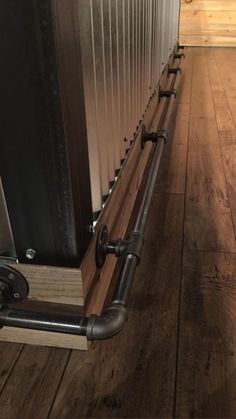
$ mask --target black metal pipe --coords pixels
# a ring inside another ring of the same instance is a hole
[[[25,310],[11,309],[3,306],[0,310],[0,326],[9,326],[74,334],[82,335],[86,335],[89,340],[100,339],[105,339],[113,336],[120,332],[124,325],[127,319],[127,308],[128,300],[134,279],[136,269],[139,263],[139,256],[133,252],[128,251],[121,257],[123,258],[120,272],[120,276],[117,289],[114,294],[111,305],[99,316],[93,315],[89,317],[75,317],[43,313],[37,313]],[[159,141],[157,142],[141,204],[135,224],[133,234],[137,234],[141,239],[138,247],[142,246],[143,241],[142,239],[148,215],[159,168],[165,140],[165,138],[160,137]],[[162,125],[162,131],[168,134],[168,128],[173,112],[173,107],[175,100],[175,96],[171,95],[168,104],[167,110],[164,121]],[[176,90],[179,82],[180,72],[176,72],[173,89]]]
[[[37,312],[29,311],[21,309],[12,309],[7,307],[3,307],[0,311],[0,326],[7,326],[23,328],[57,332],[62,333],[85,335],[86,333],[88,320],[86,317],[82,317],[66,315],[46,313]]]

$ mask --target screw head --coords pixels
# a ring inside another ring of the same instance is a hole
[[[92,225],[90,225],[89,228],[89,233],[95,234],[95,227]]]
[[[35,250],[30,248],[31,249],[27,249],[26,252],[26,257],[31,260],[35,258],[36,255],[36,251]]]
[[[11,280],[15,280],[15,275],[11,273],[8,275],[9,280],[10,279]]]
[[[14,296],[15,299],[20,299],[21,296],[20,295],[18,292],[14,292],[13,296]]]

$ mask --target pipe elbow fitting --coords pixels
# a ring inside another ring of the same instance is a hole
[[[122,304],[113,302],[106,310],[103,314],[99,316],[93,315],[88,319],[86,335],[88,340],[101,340],[113,337],[117,334],[122,330],[124,325],[127,320],[127,310]]]

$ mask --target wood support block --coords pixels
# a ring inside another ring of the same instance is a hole
[[[74,305],[84,306],[84,301],[83,288],[81,270],[74,268],[55,267],[49,266],[18,264],[12,264],[11,266],[21,272],[26,278],[29,284],[30,289],[29,298],[30,300],[34,300]]]
[[[23,329],[11,327],[5,327],[0,330],[0,341],[6,341],[45,346],[59,347],[63,348],[84,350],[88,350],[88,342],[86,336],[79,336],[66,334],[62,333],[48,332],[32,330]]]

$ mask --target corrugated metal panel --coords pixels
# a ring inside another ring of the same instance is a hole
[[[88,135],[93,210],[96,214],[101,210],[103,203],[108,195],[127,152],[137,127],[142,119],[150,97],[158,82],[160,75],[177,40],[179,9],[179,0],[77,0],[78,10],[82,56]]]

